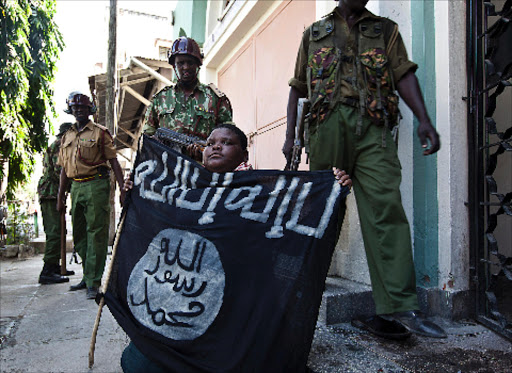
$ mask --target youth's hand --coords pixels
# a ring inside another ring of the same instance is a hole
[[[197,161],[201,162],[202,160],[203,155],[203,151],[202,147],[194,143],[195,144],[188,145],[187,148],[187,152],[190,157]]]
[[[337,168],[333,168],[333,172],[335,177],[335,179],[337,179],[339,184],[348,188],[351,189],[352,185],[352,181],[349,175],[343,170],[341,170]]]

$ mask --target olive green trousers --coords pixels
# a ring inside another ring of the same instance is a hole
[[[402,206],[400,190],[401,176],[401,166],[398,158],[396,145],[392,138],[390,131],[372,123],[370,119],[364,117],[360,135],[355,134],[360,109],[338,103],[324,123],[310,129],[310,170],[322,170],[337,167],[344,170],[351,176],[359,215],[377,315],[418,309],[415,274],[409,225]],[[341,223],[346,209],[344,200],[340,209]],[[385,146],[383,146],[383,133],[385,137]]]
[[[43,261],[47,264],[54,265],[60,265],[60,256],[61,252],[60,243],[61,228],[60,223],[60,213],[56,208],[57,199],[42,199],[39,201],[40,205],[46,239]]]
[[[73,226],[73,236],[75,248],[82,260],[83,272],[83,278],[87,286],[99,287],[104,270],[107,252],[109,228],[110,203],[110,183],[108,179],[100,179],[81,183],[73,181],[71,188],[71,195],[72,207],[71,211]]]

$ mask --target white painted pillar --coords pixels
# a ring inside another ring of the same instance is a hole
[[[469,289],[469,260],[468,211],[464,204],[468,196],[467,113],[466,104],[461,98],[466,95],[466,58],[465,49],[466,27],[466,6],[464,0],[435,1],[436,59],[436,116],[437,129],[441,137],[441,148],[438,154],[438,198],[439,282],[438,287],[449,291]]]

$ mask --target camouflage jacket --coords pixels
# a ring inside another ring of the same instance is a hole
[[[40,199],[57,199],[60,177],[61,167],[57,165],[59,151],[61,143],[61,138],[57,138],[48,148],[44,156],[43,163],[43,174],[39,181],[37,191]]]
[[[218,124],[232,120],[232,111],[230,102],[226,95],[217,89],[213,84],[207,85],[198,82],[192,94],[187,98],[184,92],[178,85],[166,87],[154,96],[151,104],[148,108],[146,113],[145,124],[143,131],[149,135],[153,135],[158,127],[168,128],[180,133],[196,136],[205,139],[214,128]]]

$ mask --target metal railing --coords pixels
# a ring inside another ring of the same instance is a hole
[[[469,166],[469,194],[471,262],[471,273],[476,289],[476,311],[478,320],[508,338],[512,338],[512,244],[511,240],[512,222],[512,174],[511,170],[512,158],[512,105],[502,99],[512,88],[512,54],[509,49],[512,44],[512,1],[494,1],[468,0],[467,42],[468,94],[466,98],[468,105]],[[497,6],[502,6],[501,10],[497,10]]]

